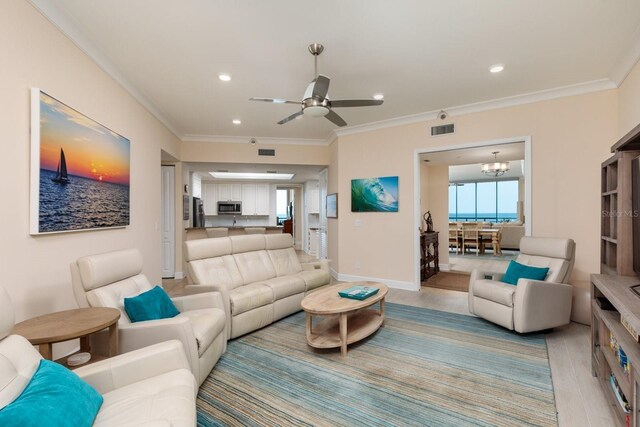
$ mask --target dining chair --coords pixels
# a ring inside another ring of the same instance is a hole
[[[478,224],[474,222],[462,223],[462,254],[466,253],[468,247],[475,247],[477,256],[484,251],[484,244],[480,232],[478,228]]]
[[[452,226],[450,223],[449,230],[449,248],[450,250],[453,246],[455,248],[456,254],[460,253],[460,241],[458,229],[457,224],[454,223]]]

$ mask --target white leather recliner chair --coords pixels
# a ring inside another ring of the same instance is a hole
[[[519,279],[516,286],[501,282],[504,273],[493,273],[474,270],[471,275],[468,296],[469,309],[471,313],[511,330],[523,333],[543,330],[568,324],[570,322],[573,287],[567,284],[573,268],[575,256],[575,242],[571,239],[531,237],[523,237],[520,242],[520,255],[516,258],[517,263],[538,267],[548,267],[549,271],[543,281]]]
[[[185,355],[182,344],[176,339],[151,346],[76,369],[74,372],[103,395],[104,400],[94,422],[94,426],[178,426],[191,427],[196,424],[196,408],[195,404],[198,388]],[[42,358],[38,351],[22,336],[10,334],[14,326],[14,314],[12,304],[5,290],[0,287],[0,410],[15,400],[23,391],[36,371]]]
[[[118,323],[120,351],[124,353],[167,340],[176,339],[182,342],[193,373],[199,385],[205,380],[217,361],[226,349],[227,338],[225,310],[221,295],[216,292],[212,292],[173,298],[171,299],[181,313],[173,318],[131,323],[124,309],[124,298],[134,296],[154,288],[142,272],[143,261],[141,253],[136,249],[129,249],[82,257],[71,263],[72,284],[76,299],[80,307],[110,307],[119,309],[122,313]]]

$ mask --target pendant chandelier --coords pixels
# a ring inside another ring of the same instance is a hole
[[[497,162],[497,155],[500,151],[491,152],[494,156],[494,162],[490,163],[483,163],[481,166],[481,172],[489,176],[496,177],[502,176],[506,172],[509,170],[509,162]]]

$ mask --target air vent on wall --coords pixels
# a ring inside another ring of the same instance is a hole
[[[258,155],[261,156],[275,156],[275,150],[273,149],[258,149]]]
[[[431,127],[431,136],[436,136],[454,133],[454,124],[452,123],[448,124],[436,126]]]

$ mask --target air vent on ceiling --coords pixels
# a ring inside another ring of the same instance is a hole
[[[273,149],[258,149],[258,155],[261,156],[275,156],[275,150]]]
[[[448,124],[436,126],[431,127],[431,136],[436,136],[454,133],[454,124],[452,123]]]

